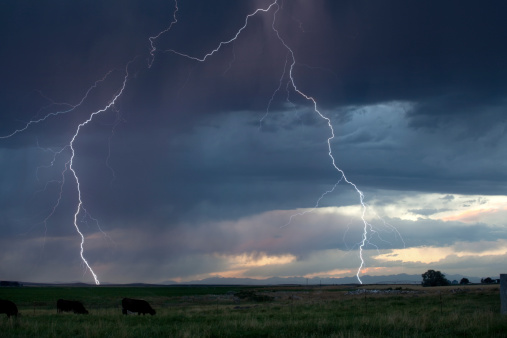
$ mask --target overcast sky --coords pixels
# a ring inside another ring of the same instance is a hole
[[[420,274],[431,268],[449,274],[485,277],[507,272],[507,157],[507,47],[506,2],[498,1],[312,0],[206,1],[202,0],[106,1],[7,1],[0,3],[0,103],[0,279],[40,282],[69,281],[95,282],[91,270],[101,282],[140,282],[189,281],[213,276],[263,278],[274,276],[333,277],[361,275]],[[90,269],[80,256],[81,232],[84,238],[83,255]],[[357,187],[364,195],[364,210]]]

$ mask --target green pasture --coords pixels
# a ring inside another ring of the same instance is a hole
[[[425,288],[410,286],[364,286],[359,289],[401,289],[402,293],[372,293],[346,294],[357,288],[342,286],[310,287],[162,287],[38,287],[0,288],[0,299],[11,299],[16,303],[21,314],[19,318],[8,318],[4,315],[0,315],[0,337],[7,337],[456,337],[507,337],[507,316],[500,314],[500,299],[498,286],[480,286]],[[123,297],[146,299],[158,313],[154,316],[122,315],[120,302]],[[56,314],[56,302],[58,298],[80,300],[89,311],[90,315],[79,315],[71,313]]]
[[[170,306],[171,302],[181,302],[181,297],[191,299],[192,297],[210,295],[220,295],[229,292],[235,292],[238,288],[233,287],[229,288],[221,287],[143,287],[115,287],[101,286],[79,287],[66,287],[53,286],[49,287],[32,287],[10,288],[0,288],[0,299],[8,299],[16,303],[20,311],[31,309],[39,310],[54,309],[56,314],[56,303],[57,299],[77,300],[82,302],[87,310],[91,311],[95,309],[108,309],[120,307],[122,298],[136,298],[145,299],[156,308]]]

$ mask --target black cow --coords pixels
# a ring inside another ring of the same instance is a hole
[[[81,302],[77,301],[70,300],[58,299],[57,304],[57,313],[66,312],[73,312],[76,314],[88,314],[88,312],[85,308]]]
[[[152,308],[148,302],[144,300],[132,299],[128,298],[124,298],[122,301],[122,313],[127,316],[128,312],[137,312],[139,316],[142,313],[144,316],[147,312],[151,315],[155,315],[156,311]]]
[[[12,301],[6,300],[0,300],[0,314],[3,313],[7,314],[7,317],[13,316],[17,316],[18,314],[18,310],[16,305]]]

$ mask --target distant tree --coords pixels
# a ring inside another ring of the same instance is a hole
[[[422,281],[422,286],[445,286],[450,284],[450,282],[446,279],[444,274],[443,274],[439,271],[431,270],[429,270],[423,274],[422,275],[423,280]]]
[[[486,278],[482,279],[481,278],[481,283],[489,284],[494,283],[493,279],[489,277]]]
[[[457,280],[453,280],[451,283],[451,284],[456,285],[458,284],[458,281]]]
[[[468,278],[463,278],[461,279],[459,284],[464,285],[469,284],[470,282]]]

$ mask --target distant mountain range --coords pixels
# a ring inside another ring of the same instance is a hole
[[[124,284],[103,282],[102,285],[113,286],[130,286],[143,287],[173,285],[251,285],[255,286],[268,285],[326,285],[349,284],[360,284],[356,276],[337,278],[322,278],[316,277],[312,278],[298,277],[273,277],[264,279],[242,278],[229,278],[217,276],[204,279],[185,282],[181,283],[170,280],[155,284],[143,283],[132,283]],[[423,277],[419,274],[414,275],[404,274],[398,274],[396,275],[374,276],[366,275],[360,276],[361,280],[363,284],[420,284]],[[79,282],[63,282],[43,283],[21,282],[22,285],[29,286],[42,286],[47,285],[70,286],[90,286],[90,284]],[[459,275],[446,275],[446,278],[451,281],[455,281],[459,282],[464,277],[468,278],[471,283],[480,283],[481,277],[474,277]]]
[[[168,281],[160,283],[165,285],[176,284],[199,285],[285,285],[289,284],[302,285],[323,285],[346,284],[360,284],[356,276],[337,278],[322,278],[316,277],[312,278],[298,277],[273,277],[265,279],[239,278],[229,278],[217,276],[204,279],[191,281],[182,283],[178,283],[173,281]],[[364,275],[360,277],[363,284],[419,284],[423,281],[421,275],[398,274],[396,275],[374,276]],[[471,277],[459,275],[446,275],[446,278],[452,281],[456,280],[458,282],[464,277],[468,278],[471,283],[480,282],[480,277]]]

